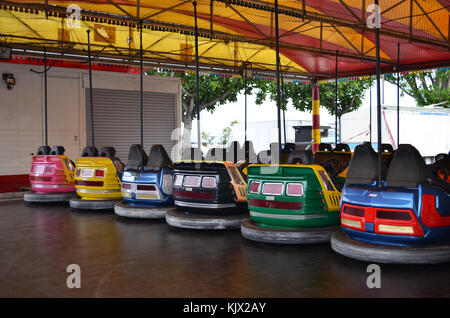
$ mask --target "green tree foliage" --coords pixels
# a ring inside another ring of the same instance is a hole
[[[418,106],[425,106],[434,104],[438,104],[443,107],[447,108],[450,107],[450,94],[449,71],[439,71],[435,70],[433,71],[425,71],[420,73],[406,74],[400,76],[400,81],[401,95],[408,94],[416,100]],[[385,79],[395,85],[397,81],[395,75],[393,76],[386,76]]]
[[[221,142],[221,144],[226,145],[228,142],[229,141],[233,126],[239,122],[237,120],[233,120],[235,121],[230,122],[229,126],[225,127],[222,131]]]
[[[366,79],[338,82],[337,114],[339,118],[346,113],[351,112],[359,108],[362,104],[364,93],[373,83],[373,79]],[[285,82],[282,86],[282,108],[286,107],[287,103],[291,102],[294,108],[300,111],[312,111],[312,84],[299,84],[292,82]],[[326,108],[329,114],[335,115],[335,82],[327,82],[319,85],[320,105]],[[257,104],[262,104],[268,96],[272,101],[276,102],[276,82],[257,82],[257,88],[259,88],[256,101]]]
[[[212,113],[219,106],[231,102],[236,102],[239,94],[244,92],[245,84],[247,85],[247,94],[255,94],[256,98],[256,102],[259,106],[268,98],[276,103],[276,82],[270,81],[251,79],[246,79],[246,84],[243,78],[235,77],[228,77],[212,76],[205,74],[200,74],[199,80],[200,94],[200,111],[205,109]],[[182,83],[182,120],[186,129],[185,132],[190,133],[192,126],[192,120],[196,118],[197,110],[195,105],[196,91],[196,78],[195,74],[186,73],[168,72],[157,70],[152,70],[146,73],[150,75],[167,76],[174,76],[181,77]],[[337,106],[337,113],[339,118],[344,114],[352,111],[360,107],[364,96],[364,92],[372,82],[371,78],[358,81],[338,82],[339,96]],[[285,108],[289,100],[295,109],[302,111],[312,111],[312,84],[300,84],[292,82],[283,82],[282,108]],[[334,115],[334,95],[335,89],[334,82],[324,83],[319,85],[321,105],[325,107],[330,114]],[[183,140],[190,140],[190,136],[184,135]]]

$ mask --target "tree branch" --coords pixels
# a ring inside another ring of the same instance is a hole
[[[223,94],[215,99],[209,102],[201,104],[200,107],[200,111],[206,108],[210,107],[223,100],[233,91],[229,90]]]

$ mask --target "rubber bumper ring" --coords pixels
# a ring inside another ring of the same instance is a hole
[[[290,244],[311,244],[326,243],[330,241],[332,235],[340,226],[333,226],[317,228],[297,229],[287,229],[267,228],[259,226],[249,219],[241,224],[241,234],[247,239],[259,242],[267,243]]]
[[[97,210],[99,210],[114,209],[114,205],[119,201],[117,200],[81,200],[83,199],[76,197],[78,198],[72,198],[70,201],[70,207],[76,209]]]
[[[422,246],[413,247],[407,246],[399,246],[376,244],[372,244],[351,239],[349,236],[341,230],[334,233],[331,239],[331,245],[333,250],[338,253],[347,257],[363,261],[378,263],[407,264],[433,264],[450,262],[450,244]]]
[[[171,210],[166,215],[166,222],[171,226],[180,228],[193,229],[215,230],[228,229],[235,229],[239,228],[244,220],[250,216],[246,212],[245,214],[225,215],[205,215],[195,214],[187,212],[175,210]]]
[[[122,217],[132,218],[153,219],[164,219],[167,212],[176,209],[174,206],[145,207],[135,206],[128,205],[125,201],[121,201],[116,203],[114,207],[115,214]]]
[[[31,192],[33,193],[28,193],[24,194],[24,201],[27,202],[37,203],[41,202],[45,203],[46,202],[69,202],[75,195],[76,197],[76,192],[66,193],[54,193],[50,194],[44,193],[39,193]]]

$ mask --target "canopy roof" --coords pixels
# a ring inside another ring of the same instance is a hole
[[[25,3],[14,1],[0,1],[0,42],[18,49],[39,50],[45,45],[48,51],[63,53],[68,58],[87,54],[87,29],[91,29],[92,53],[100,58],[118,58],[127,63],[135,63],[139,53],[139,24],[143,25],[143,42],[145,65],[172,68],[191,69],[195,63],[194,32],[194,7],[191,0],[148,0],[40,1],[36,0]],[[354,76],[375,73],[375,29],[368,27],[366,21],[371,14],[365,10],[374,0],[279,0],[279,33],[281,62],[283,73],[294,78],[329,78],[334,76],[336,51],[339,57],[339,76]],[[244,65],[253,69],[255,75],[273,75],[275,68],[275,53],[274,0],[197,0],[199,35],[199,60],[202,71],[229,73],[240,73]],[[404,71],[450,65],[450,42],[449,38],[450,22],[450,0],[394,0],[381,2],[380,56],[383,72],[392,72],[397,62],[397,49],[400,42],[400,70]],[[81,25],[70,28],[67,23],[71,11],[66,8],[75,2],[81,9]]]

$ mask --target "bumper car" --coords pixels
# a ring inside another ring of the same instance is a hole
[[[241,224],[241,232],[244,237],[251,240],[268,243],[297,244],[324,243],[329,241],[333,232],[339,228],[339,208],[341,184],[337,180],[342,177],[342,173],[350,162],[352,154],[348,145],[338,144],[334,150],[326,144],[321,144],[315,155],[309,150],[295,150],[281,154],[281,165],[252,165],[248,167],[248,206],[250,213],[250,218]]]
[[[119,158],[115,157],[115,149],[112,147],[102,147],[99,154],[97,148],[93,147],[86,147],[83,151],[81,157],[76,160],[75,188],[79,197],[70,199],[70,207],[76,209],[91,209],[96,210],[109,209],[113,209],[116,202],[121,199],[121,177],[123,170],[123,164]]]
[[[347,180],[342,193],[341,204],[341,230],[334,233],[331,241],[332,247],[336,252],[348,257],[369,262],[411,264],[441,263],[450,261],[450,184],[448,180],[448,157],[437,161],[432,165],[426,165],[419,152],[412,145],[400,145],[395,152],[389,167],[381,171],[382,183],[378,185],[378,164],[377,155],[370,145],[357,146],[349,170]]]
[[[51,149],[47,146],[41,146],[38,150],[37,155],[33,155],[30,173],[30,183],[33,192],[24,195],[24,202],[68,202],[75,194],[75,185],[74,181],[75,165],[68,157],[64,155],[65,149],[61,146],[56,146]]]
[[[175,163],[173,190],[174,203],[177,209],[167,213],[166,220],[169,225],[180,228],[201,229],[222,229],[239,228],[242,221],[248,217],[246,190],[247,185],[245,171],[250,161],[256,161],[256,155],[253,150],[251,143],[247,142],[242,149],[238,142],[232,142],[228,148],[215,148],[209,151],[204,161],[199,149],[193,148],[183,151],[182,159]]]
[[[120,216],[134,218],[158,219],[165,218],[167,212],[174,209],[172,192],[173,164],[169,156],[162,145],[153,145],[150,150],[149,158],[139,144],[131,146],[126,167],[122,177],[121,192],[123,201],[116,203],[114,207],[115,213]]]

